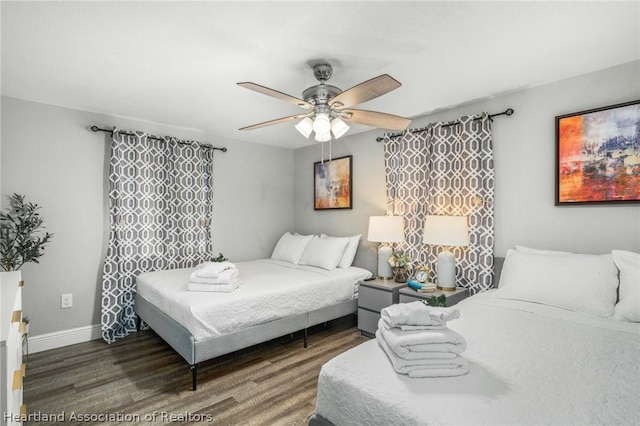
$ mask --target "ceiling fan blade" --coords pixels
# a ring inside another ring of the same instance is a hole
[[[352,109],[342,110],[340,117],[344,120],[373,127],[394,130],[405,130],[411,122],[411,120],[404,117],[380,112]]]
[[[275,98],[287,102],[291,103],[305,109],[312,109],[313,105],[303,100],[278,91],[270,88],[253,83],[249,82],[241,82],[236,84],[240,86]]]
[[[252,130],[273,125],[279,124],[303,118],[308,116],[308,114],[296,114],[298,115],[289,116],[276,119],[256,124],[240,128],[239,130]]]
[[[345,108],[359,104],[378,97],[387,93],[401,86],[401,83],[386,74],[384,74],[359,84],[341,93],[329,101],[331,106],[337,109]]]

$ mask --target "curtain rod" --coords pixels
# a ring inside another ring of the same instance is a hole
[[[105,132],[113,134],[113,131],[108,129],[103,129],[94,125],[89,128],[94,132],[99,132],[97,131]],[[223,152],[227,152],[227,148],[225,147],[218,147],[212,146],[212,150],[219,150]],[[132,136],[136,136],[133,133],[120,131],[122,132],[119,132],[124,135]],[[151,136],[148,136],[149,139],[161,141],[165,139],[163,139]],[[189,143],[185,142],[178,141],[177,143],[180,144],[189,145]],[[201,145],[204,145],[211,146],[210,144],[204,144],[197,142]]]
[[[511,108],[507,108],[506,110],[500,113],[492,114],[488,116],[493,123],[493,117],[499,116],[503,115],[510,116],[514,114],[514,110]],[[427,127],[421,128],[410,130],[411,133],[418,133],[427,130]],[[446,123],[441,126],[446,127],[456,124],[460,124],[458,120],[457,120]],[[396,138],[401,136],[405,133],[396,133],[388,136],[390,138]],[[382,137],[377,137],[375,141],[380,142],[386,138]],[[476,120],[481,119],[481,117],[477,117],[473,119]]]

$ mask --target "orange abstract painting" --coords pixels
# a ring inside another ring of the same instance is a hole
[[[352,209],[352,156],[346,156],[327,161],[323,161],[314,163],[314,210],[333,209]]]
[[[557,158],[556,171],[556,205],[588,203],[640,202],[640,101],[635,101],[556,117]]]

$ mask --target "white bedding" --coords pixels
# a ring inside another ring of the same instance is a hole
[[[198,292],[187,290],[190,275],[194,268],[150,272],[140,275],[137,279],[137,293],[160,309],[191,332],[196,341],[225,334],[255,325],[272,321],[328,306],[357,297],[357,282],[371,275],[369,271],[355,267],[330,271],[314,267],[293,264],[267,259],[237,263],[241,284],[238,289],[230,293]]]
[[[527,425],[640,424],[640,324],[612,320],[531,303],[497,299],[490,292],[467,299],[459,304],[460,318],[447,324],[467,339],[468,347],[462,355],[470,362],[470,372],[463,377],[416,379],[395,373],[388,359],[374,339],[337,356],[323,366],[319,377],[316,413],[337,425],[420,425],[445,424],[468,425]]]

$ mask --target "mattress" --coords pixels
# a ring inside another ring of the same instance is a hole
[[[357,297],[357,282],[370,276],[370,272],[359,267],[339,268],[331,271],[309,266],[295,265],[286,262],[264,259],[246,262],[237,262],[241,284],[238,289],[230,293],[188,291],[187,287],[192,268],[158,271],[141,274],[137,279],[137,291],[139,295],[165,313],[190,331],[196,341],[226,334],[256,325],[322,308]]]
[[[456,305],[460,310],[460,318],[449,323],[449,327],[463,335],[469,344],[463,355],[470,363],[470,373],[461,377],[416,379],[396,373],[375,339],[364,343],[332,359],[323,366],[319,377],[316,413],[336,425],[422,425],[445,424],[470,425],[529,425],[640,424],[640,324],[617,321],[532,303],[497,299],[490,292],[474,296]]]

